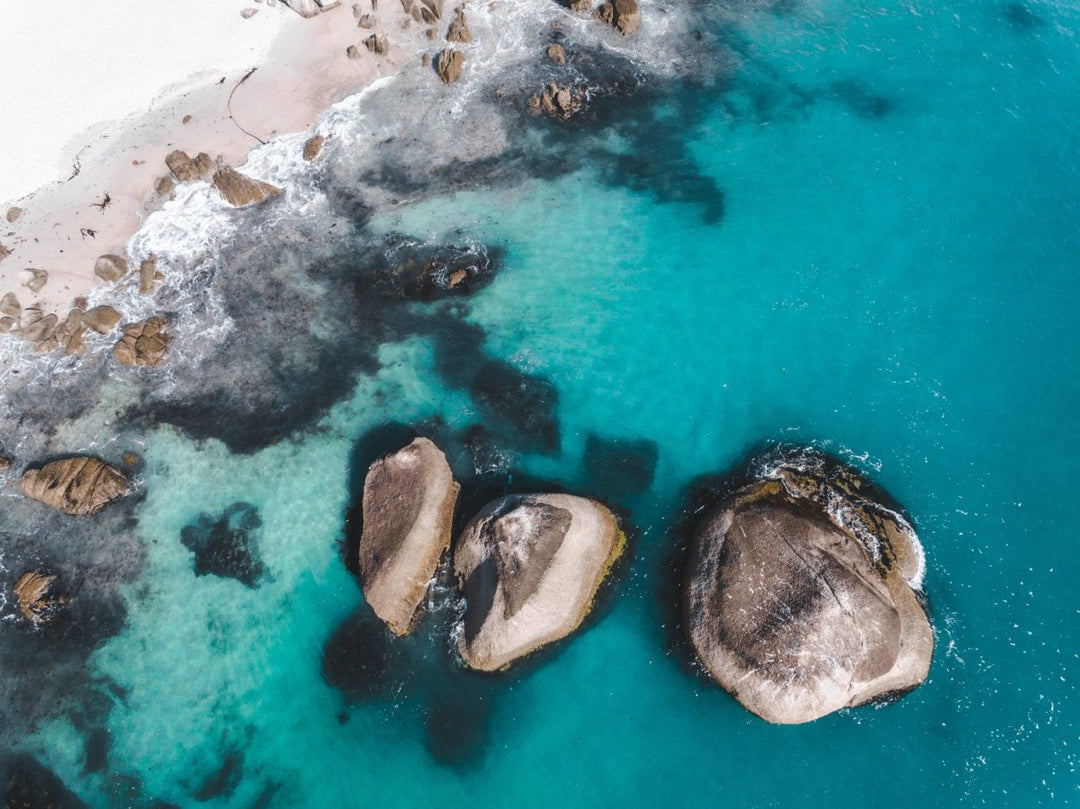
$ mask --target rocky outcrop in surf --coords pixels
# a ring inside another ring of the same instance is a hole
[[[427,438],[417,438],[404,448],[373,463],[365,479],[363,495],[363,529],[359,547],[359,569],[365,600],[396,636],[407,634],[443,554],[450,546],[453,515],[459,489],[443,452]]]
[[[590,610],[598,588],[625,546],[625,538],[613,514],[598,502],[565,494],[510,495],[488,504],[465,528],[454,556],[454,569],[467,604],[459,640],[459,651],[465,664],[476,670],[495,671],[530,653],[575,631]]]
[[[460,78],[463,68],[465,59],[464,55],[461,51],[451,48],[447,48],[438,54],[436,62],[436,71],[443,83],[448,85],[454,83]]]
[[[26,470],[18,485],[23,494],[70,515],[85,517],[98,513],[110,503],[124,496],[128,490],[128,479],[121,470],[97,458],[89,456],[75,456],[46,463],[41,468]]]
[[[158,367],[164,362],[170,338],[166,330],[167,319],[160,315],[149,318],[145,321],[124,326],[122,339],[115,344],[113,351],[116,360],[122,364],[135,366]]]
[[[773,723],[809,722],[836,710],[911,690],[925,680],[933,653],[933,632],[916,592],[921,588],[923,558],[916,534],[903,515],[879,502],[883,499],[855,471],[813,452],[763,464],[755,478],[712,505],[696,528],[685,588],[685,620],[692,646],[708,673],[751,712]]]
[[[45,571],[28,571],[19,578],[14,587],[14,593],[19,611],[23,618],[31,622],[35,627],[43,625],[51,621],[59,605],[63,603],[63,598],[51,593],[57,577]]]
[[[217,170],[213,176],[213,185],[227,202],[234,207],[244,207],[261,203],[271,198],[282,195],[283,191],[275,185],[248,177],[229,167],[224,167]]]

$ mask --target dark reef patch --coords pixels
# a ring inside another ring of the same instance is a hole
[[[197,576],[211,575],[235,579],[250,588],[256,587],[264,573],[264,566],[258,555],[257,533],[262,524],[258,511],[253,505],[245,502],[235,502],[224,509],[221,515],[199,514],[195,521],[181,529],[181,543],[194,553],[194,571]]]
[[[554,385],[544,378],[523,372],[511,364],[496,360],[489,360],[477,371],[471,386],[471,394],[478,405],[486,414],[511,428],[521,440],[523,446],[549,454],[557,452],[560,446],[559,421],[557,412],[558,392]]]
[[[648,490],[652,485],[659,457],[659,447],[656,442],[648,439],[607,438],[594,433],[588,433],[583,458],[583,468],[589,485],[604,496],[617,501],[627,496]]]
[[[1046,22],[1043,18],[1031,10],[1026,4],[1019,2],[1012,2],[1003,6],[1002,15],[1012,28],[1017,31],[1031,31],[1045,26]]]
[[[407,658],[405,644],[396,642],[385,626],[366,604],[349,615],[334,631],[324,646],[321,666],[322,676],[327,683],[341,692],[350,704],[362,704],[382,699],[389,699],[395,691],[396,680],[406,668],[402,665]]]
[[[29,755],[23,754],[6,755],[0,754],[0,799],[8,809],[85,809],[86,805],[50,770]]]
[[[381,294],[390,299],[429,301],[445,297],[469,295],[490,284],[494,277],[499,260],[499,251],[490,250],[476,244],[463,244],[434,245],[399,234],[389,234],[383,253],[386,263],[376,266],[374,283]]]
[[[866,119],[880,119],[892,112],[894,107],[894,102],[888,98],[875,92],[862,81],[851,79],[840,81],[836,81],[829,84],[824,97],[838,101],[859,117]]]
[[[217,798],[230,796],[239,784],[243,773],[243,755],[240,751],[230,750],[224,754],[220,767],[208,776],[193,792],[193,798],[199,802],[205,802]]]

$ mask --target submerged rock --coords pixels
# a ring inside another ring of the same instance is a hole
[[[111,502],[124,496],[128,489],[128,481],[123,472],[99,459],[88,456],[76,456],[47,463],[39,469],[32,469],[25,472],[19,483],[20,491],[25,495],[66,513],[76,516],[88,516],[98,513]]]
[[[374,611],[397,636],[406,634],[434,576],[439,560],[450,544],[454,508],[459,490],[444,454],[427,438],[417,438],[404,448],[372,464],[366,476],[363,497],[363,529],[359,550],[359,569],[365,598]]]
[[[58,776],[27,754],[18,754],[0,759],[0,771],[2,775],[0,782],[0,798],[3,802],[3,806],[15,809],[86,809],[86,804],[65,786]]]
[[[498,256],[481,245],[439,245],[419,244],[403,236],[392,235],[388,238],[386,250],[387,261],[375,270],[375,287],[384,297],[426,301],[446,297],[468,295],[489,284],[493,279]]]
[[[933,650],[933,632],[914,590],[921,587],[922,554],[914,531],[902,516],[869,498],[863,479],[839,464],[811,454],[816,467],[776,465],[711,508],[696,529],[685,589],[685,619],[692,645],[709,674],[749,710],[770,722],[805,723],[839,709],[912,689],[926,678]]]
[[[258,511],[251,503],[237,502],[230,505],[218,516],[203,513],[198,515],[195,521],[181,529],[181,543],[194,553],[194,571],[197,576],[214,575],[224,578],[233,578],[251,588],[256,587],[264,572],[263,564],[257,554],[256,532],[263,525]]]
[[[557,451],[561,443],[558,414],[558,393],[554,385],[544,378],[524,373],[512,365],[498,360],[490,360],[481,366],[472,381],[471,393],[479,407],[489,415],[502,420],[516,432],[524,445],[541,452],[550,453]]]
[[[248,177],[229,167],[223,167],[215,172],[213,176],[213,185],[227,202],[234,207],[243,207],[261,203],[268,199],[279,196],[283,193],[282,189],[269,183]]]
[[[597,589],[625,547],[625,538],[613,514],[601,504],[584,498],[560,494],[510,495],[487,505],[464,529],[454,559],[455,571],[467,603],[458,647],[463,660],[471,668],[486,671],[500,670],[517,659],[573,632],[589,612]]]
[[[14,593],[20,613],[35,626],[46,624],[54,617],[56,609],[63,602],[62,598],[51,598],[51,591],[57,576],[43,571],[30,571],[23,574],[14,586]]]
[[[436,71],[443,83],[448,85],[457,81],[460,77],[463,69],[464,61],[464,55],[462,52],[452,48],[448,48],[440,52],[437,58],[436,67]]]

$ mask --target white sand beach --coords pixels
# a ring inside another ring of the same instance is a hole
[[[250,149],[278,134],[308,130],[327,107],[417,58],[424,30],[409,23],[400,3],[385,2],[375,10],[375,32],[387,34],[389,51],[378,56],[360,44],[372,31],[358,26],[357,15],[372,12],[372,0],[335,6],[307,19],[276,0],[195,0],[154,8],[152,30],[140,0],[114,0],[107,5],[57,0],[46,4],[21,4],[5,12],[5,26],[0,35],[0,70],[4,115],[0,117],[0,293],[14,292],[23,306],[37,305],[49,312],[63,309],[98,282],[92,270],[98,255],[122,252],[145,215],[168,199],[171,175],[164,161],[170,151],[205,152],[221,164],[239,166]],[[33,269],[48,272],[47,282],[36,292],[25,285]],[[345,52],[350,46],[359,46],[351,59]]]

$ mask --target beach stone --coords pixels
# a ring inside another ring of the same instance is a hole
[[[376,614],[398,636],[408,634],[419,606],[424,600],[440,559],[450,545],[454,509],[460,486],[454,479],[444,453],[429,439],[417,438],[404,448],[373,463],[366,474],[363,495],[363,529],[359,547],[359,571],[365,598]]]
[[[48,273],[46,270],[30,268],[22,272],[20,276],[23,280],[23,285],[35,293],[39,292],[46,284],[48,280]]]
[[[430,25],[441,19],[443,8],[443,0],[401,0],[402,7],[406,14],[417,22]]]
[[[11,292],[6,292],[0,299],[0,314],[7,316],[16,318],[20,316],[22,309],[21,305],[16,295]]]
[[[446,39],[448,42],[459,43],[468,43],[472,41],[471,32],[467,24],[463,5],[459,6],[456,10],[447,32]]]
[[[138,366],[159,367],[164,361],[170,338],[165,329],[168,320],[163,316],[158,315],[150,318],[143,322],[126,325],[123,330],[123,338],[114,345],[114,356],[121,364]]]
[[[443,83],[447,85],[454,83],[460,78],[464,63],[464,54],[460,51],[451,48],[447,48],[440,52],[437,58],[436,71]]]
[[[12,250],[0,242],[0,261],[5,259],[12,254]]]
[[[363,54],[359,48],[355,45],[351,45],[347,47],[346,52],[347,57],[351,59],[357,59],[361,58]]]
[[[122,315],[113,307],[106,305],[100,305],[85,312],[81,321],[89,328],[98,333],[104,335],[112,331],[119,323]]]
[[[532,97],[529,102],[531,108],[542,111],[552,117],[559,120],[568,120],[581,110],[584,103],[584,92],[578,88],[572,88],[567,85],[558,85],[550,82],[540,94]]]
[[[60,347],[65,346],[72,337],[85,329],[83,325],[84,312],[80,309],[71,309],[65,319],[58,326],[54,333]]]
[[[318,15],[321,11],[319,5],[313,0],[281,0],[285,5],[299,14],[303,17],[310,18]]]
[[[185,152],[181,150],[175,150],[166,156],[165,161],[168,168],[180,183],[190,182],[202,179],[199,169],[189,155]]]
[[[214,169],[214,161],[206,152],[200,152],[195,156],[193,164],[199,180],[205,180],[209,179]]]
[[[360,20],[364,15],[364,11],[359,3],[354,3],[351,7],[352,12],[355,19]]]
[[[254,16],[258,13],[258,9],[253,9],[250,8],[241,10],[240,14],[243,19],[249,19]]]
[[[315,160],[321,152],[326,139],[321,135],[314,135],[305,142],[303,153],[303,159],[308,162]]]
[[[128,480],[121,470],[93,456],[73,456],[44,464],[40,469],[31,469],[25,472],[20,480],[19,489],[25,495],[70,515],[79,516],[90,516],[99,512],[111,502],[124,496],[128,489]]]
[[[0,455],[0,472],[6,472],[10,470],[12,465],[12,462],[10,458],[4,455]]]
[[[20,323],[20,335],[27,341],[33,343],[39,343],[48,339],[53,333],[58,325],[58,317],[53,313],[46,314],[38,307],[28,307],[23,313]]]
[[[140,293],[144,294],[148,294],[153,292],[162,278],[162,274],[157,269],[157,255],[152,255],[140,263],[139,277],[140,279]]]
[[[562,45],[557,43],[552,43],[546,50],[546,56],[556,64],[560,66],[565,66],[567,62],[566,54]]]
[[[625,547],[625,538],[613,514],[598,502],[565,494],[510,495],[488,504],[463,530],[454,558],[454,570],[467,602],[458,648],[465,665],[481,671],[498,671],[523,656],[572,633],[589,613],[598,588]]]
[[[640,10],[637,0],[615,0],[611,3],[612,11],[612,23],[621,36],[626,37],[630,36],[636,32],[640,25]]]
[[[106,254],[99,257],[96,261],[94,267],[94,272],[97,277],[104,281],[111,282],[116,282],[127,273],[128,267],[128,262],[124,257],[114,254]]]
[[[171,176],[165,175],[156,179],[154,187],[155,193],[162,197],[167,197],[172,193],[175,187],[174,179]]]
[[[0,318],[0,333],[6,334],[11,332],[18,322],[13,318],[8,316],[4,316]]]
[[[363,45],[371,52],[375,54],[382,55],[387,53],[389,48],[388,39],[385,34],[373,34],[363,40]]]
[[[15,206],[11,206],[7,211],[5,216],[7,223],[14,223],[20,218],[23,212],[22,208]]]
[[[261,203],[268,199],[279,196],[283,193],[282,189],[268,183],[250,178],[228,167],[223,167],[213,174],[213,185],[227,202],[234,207],[242,207]]]
[[[63,598],[50,598],[52,587],[57,577],[45,571],[28,571],[19,578],[14,587],[14,593],[19,610],[23,617],[35,626],[41,626],[52,620],[59,605],[63,603]]]
[[[369,14],[364,14],[358,18],[358,27],[364,29],[374,29],[377,23],[376,15],[368,13]],[[354,7],[354,9],[358,7]]]
[[[913,588],[921,586],[921,551],[913,530],[903,517],[872,500],[858,476],[836,463],[820,465],[821,474],[808,465],[774,468],[762,479],[743,486],[711,507],[695,530],[685,589],[684,616],[692,646],[708,673],[750,711],[769,722],[789,724],[812,721],[833,711],[908,691],[924,681],[932,658],[933,632]]]

